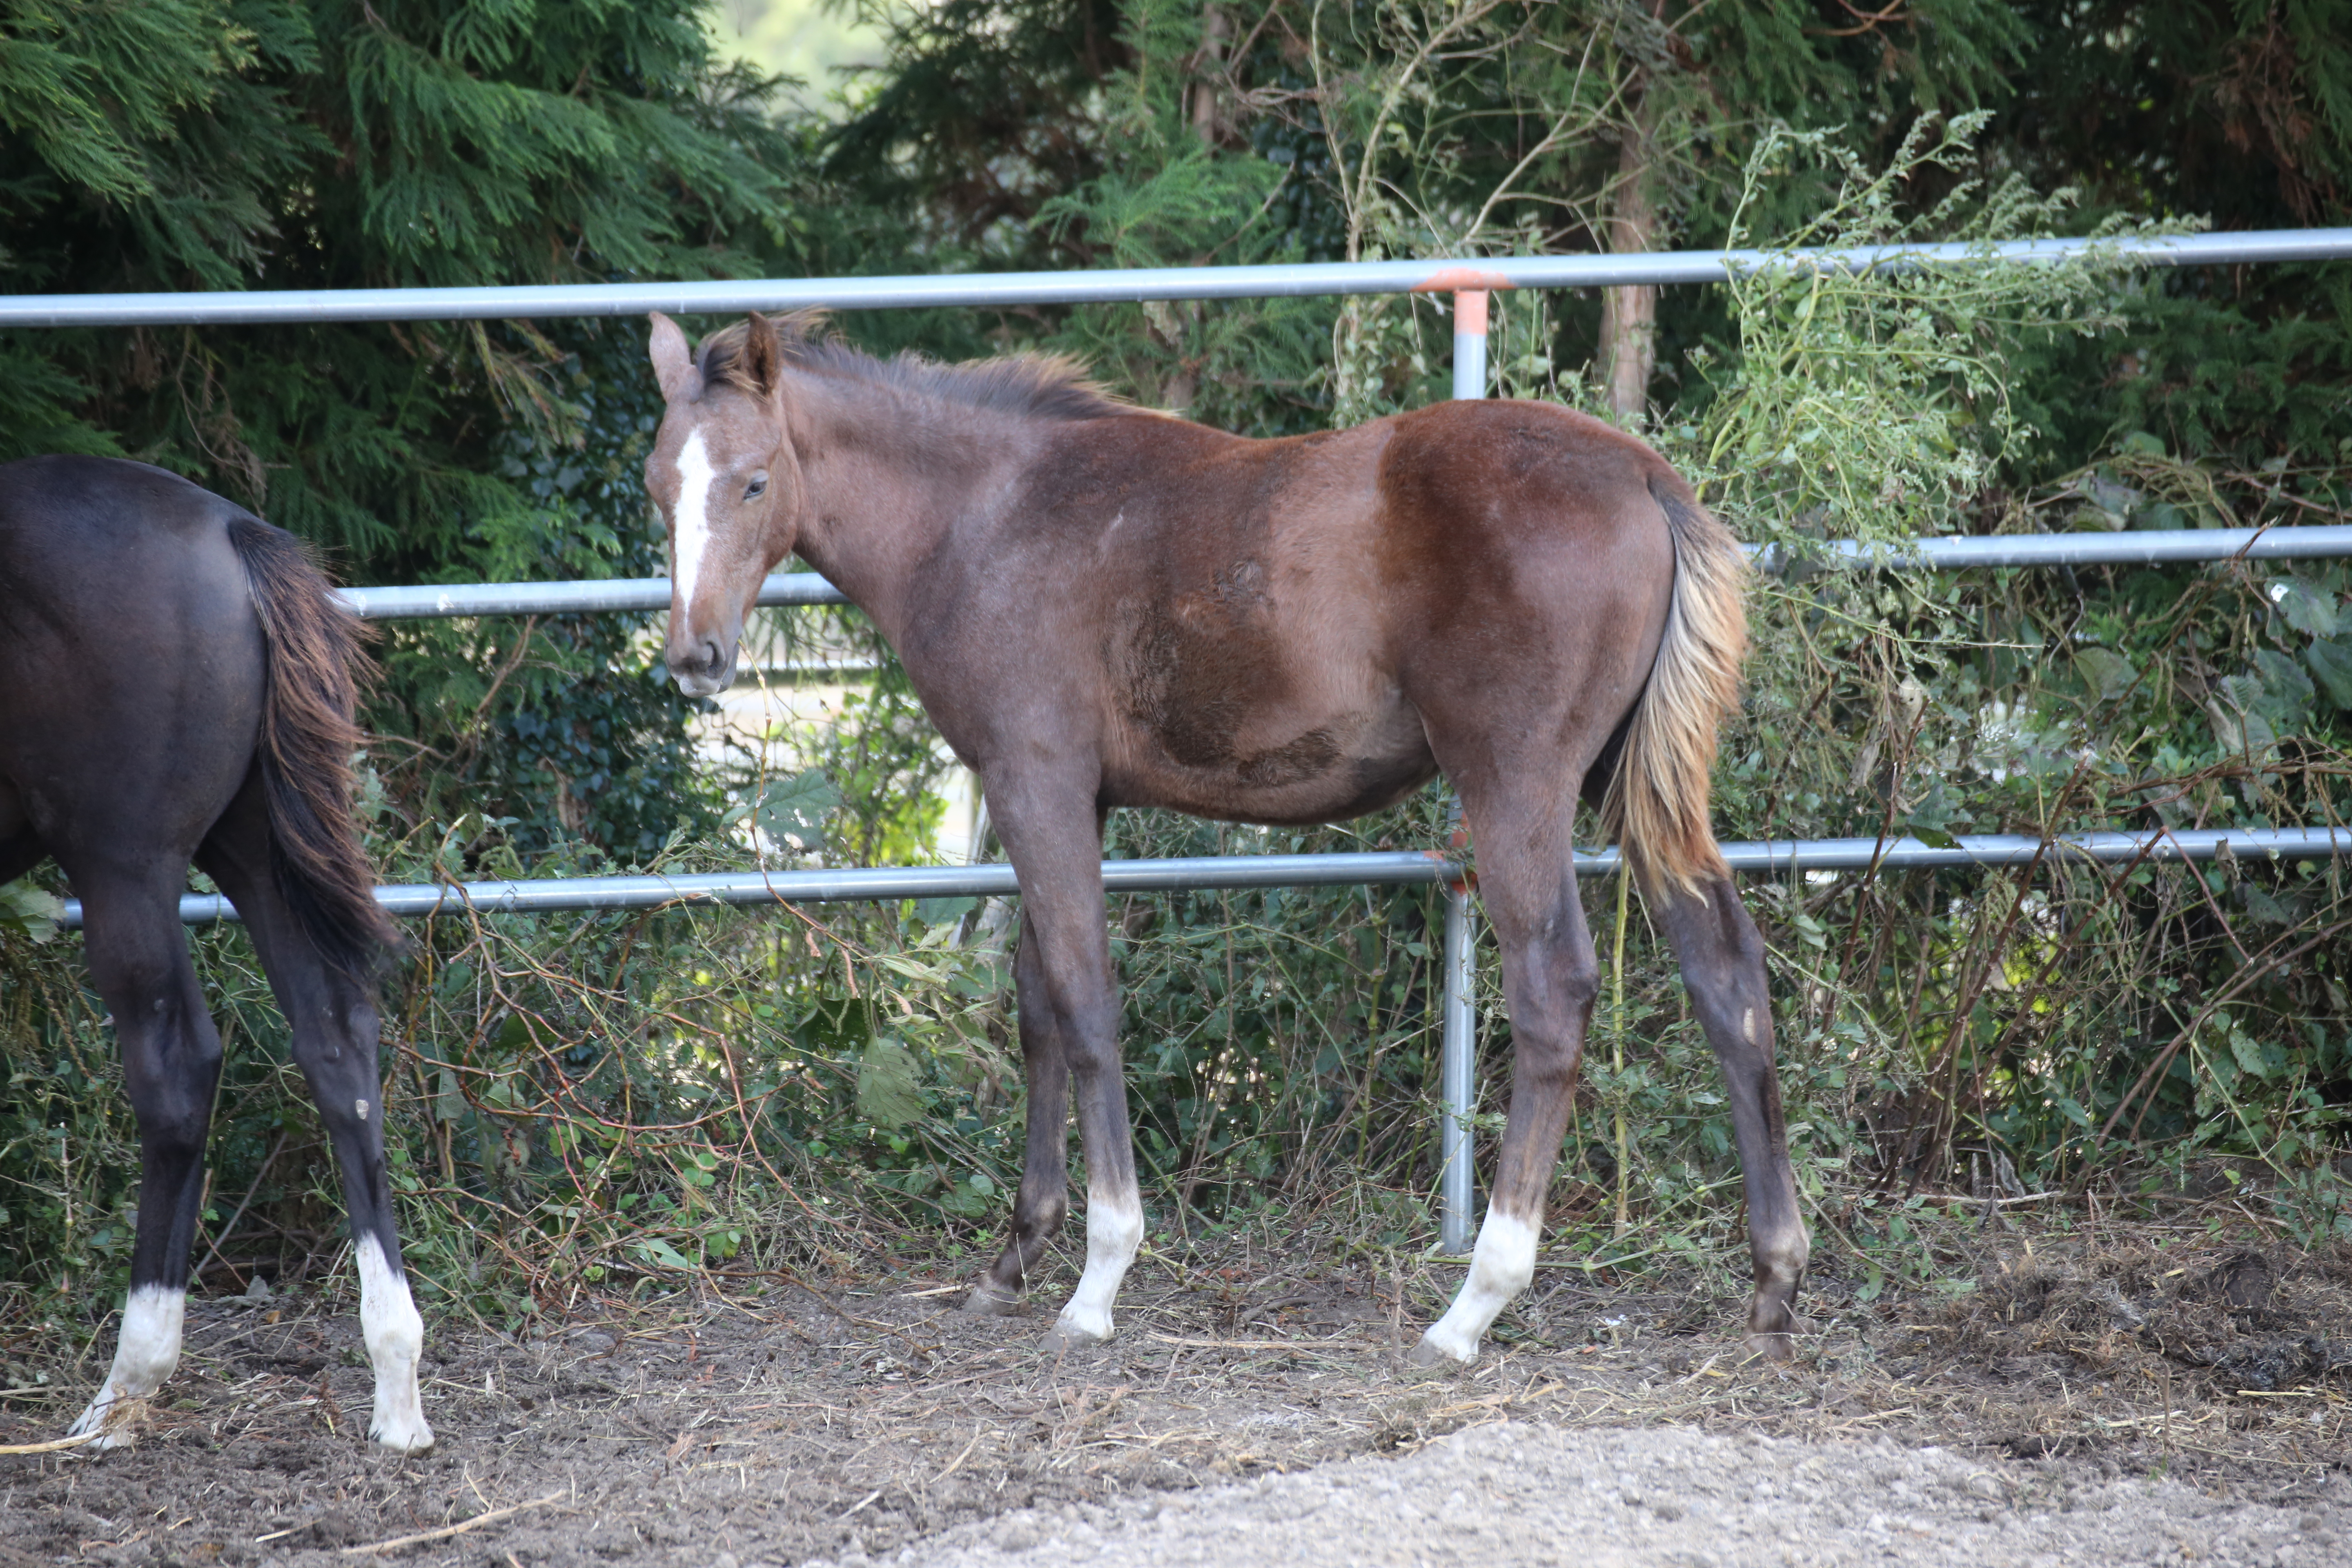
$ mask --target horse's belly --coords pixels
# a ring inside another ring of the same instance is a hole
[[[1183,754],[1144,735],[1106,782],[1109,805],[1165,806],[1204,816],[1281,825],[1305,825],[1349,818],[1390,805],[1433,776],[1437,770],[1416,717],[1408,711],[1325,723],[1255,738],[1236,737],[1236,743],[1214,759]]]

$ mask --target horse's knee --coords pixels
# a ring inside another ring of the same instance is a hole
[[[1066,1182],[1032,1184],[1024,1178],[1016,1201],[1015,1224],[1032,1235],[1045,1235],[1057,1231],[1067,1217],[1068,1203]]]

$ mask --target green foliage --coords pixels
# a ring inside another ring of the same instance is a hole
[[[1810,5],[982,0],[891,10],[891,63],[846,89],[839,125],[772,120],[761,83],[714,67],[686,0],[567,5],[164,0],[146,7],[0,5],[0,287],[225,288],[1106,266],[1608,248],[1617,204],[1645,189],[1660,244],[1855,245],[2344,220],[2352,164],[2344,7],[1929,0],[1826,26]],[[1748,701],[1724,742],[1717,820],[1727,838],[2078,830],[2340,821],[2352,701],[2352,580],[2333,565],[1923,576],[1819,569],[1808,539],[2338,521],[2352,495],[2342,268],[2137,272],[2091,267],[1772,270],[1661,299],[1655,435],[1748,537],[1792,546],[1759,585]],[[388,992],[395,1181],[428,1297],[512,1318],[585,1283],[829,1256],[850,1227],[922,1226],[951,1247],[985,1247],[1018,1173],[1021,1135],[1004,906],[948,901],[888,909],[438,921]],[[2331,1171],[2352,1100],[2352,918],[2336,863],[2092,866],[2052,858],[2029,868],[1751,883],[1771,959],[1790,1129],[1829,1268],[1866,1294],[1934,1276],[1933,1194],[2093,1180],[2180,1186],[2213,1160],[2309,1239],[2347,1224]],[[381,581],[639,574],[660,565],[635,476],[657,411],[633,327],[508,324],[11,334],[0,340],[0,443],[140,455],[205,480],[336,550],[347,575]],[[628,618],[404,625],[386,638],[369,810],[390,877],[928,859],[949,759],[860,616],[771,616],[768,652],[882,664],[780,775],[688,769],[686,717]],[[1173,1224],[1220,1223],[1278,1196],[1338,1195],[1368,1248],[1419,1245],[1434,1173],[1434,898],[1425,890],[1327,889],[1122,900],[1112,911],[1141,1170]],[[1433,300],[877,313],[845,324],[866,345],[960,357],[1025,345],[1082,352],[1121,391],[1235,428],[1282,434],[1381,415],[1444,395],[1449,321]],[[21,887],[0,897],[0,1016],[12,1079],[0,1098],[0,1223],[24,1289],[94,1300],[121,1272],[131,1137],[71,936],[38,946],[47,906]],[[1631,911],[1621,1016],[1599,1025],[1553,1208],[1588,1259],[1731,1257],[1738,1221],[1729,1121],[1670,962]],[[239,934],[199,939],[233,1041],[215,1193],[255,1194],[236,1236],[205,1232],[232,1259],[296,1259],[332,1229],[333,1180]],[[1588,405],[1596,299],[1496,296],[1496,388]],[[1117,813],[1113,854],[1443,845],[1435,795],[1357,825],[1297,836]],[[1491,952],[1481,958],[1481,1153],[1499,1125],[1510,1041]]]
[[[1947,532],[2036,432],[2021,419],[2011,396],[2011,353],[2060,332],[2089,336],[2121,325],[2105,265],[1973,262],[1860,270],[1791,259],[1734,278],[1725,288],[1739,326],[1739,345],[1683,465],[1750,539],[1839,536],[1885,544]],[[1869,253],[1922,242],[1958,242],[1979,247],[2052,233],[2066,212],[2066,195],[2039,197],[2014,178],[1989,195],[1963,179],[1927,212],[1905,212],[1900,195],[1925,173],[1963,165],[1988,116],[1978,112],[1948,123],[1922,119],[1883,170],[1873,170],[1822,133],[1767,130],[1751,155],[1728,238],[1734,247],[1758,245],[1748,215],[1768,204],[1761,190],[1793,163],[1823,163],[1839,174],[1831,204],[1769,246],[1772,249]],[[1704,374],[1718,362],[1712,353],[1691,356]]]
[[[693,0],[537,5],[526,0],[440,0],[384,9],[338,0],[153,0],[152,4],[8,5],[0,19],[0,289],[304,289],[697,277],[778,268],[792,253],[802,142],[766,118],[766,83],[714,61]],[[0,345],[0,459],[50,449],[122,453],[182,472],[326,547],[347,581],[405,582],[649,573],[660,561],[634,472],[656,409],[633,329],[423,324],[12,332]],[[394,633],[374,725],[409,745],[383,763],[390,800],[413,821],[452,815],[449,801],[523,821],[536,845],[583,834],[621,854],[651,854],[684,817],[708,823],[708,794],[687,783],[686,706],[648,678],[634,625],[611,618],[533,627],[410,627]]]

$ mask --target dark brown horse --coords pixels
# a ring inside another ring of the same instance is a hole
[[[402,1453],[431,1447],[415,1375],[423,1331],[403,1273],[384,1163],[373,963],[389,933],[352,819],[351,784],[358,627],[295,539],[174,475],[133,462],[47,457],[0,466],[0,883],[53,855],[83,903],[87,962],[114,1023],[142,1143],[142,1186],[129,1292],[111,1371],[72,1430],[107,1447],[132,1441],[143,1405],[176,1365],[221,1046],[188,955],[177,908],[193,858],[235,903],[291,1026],[292,1053],[311,1087],[343,1174],[362,1290],[362,1333],[377,1376],[372,1437]]]
[[[1808,1247],[1784,1142],[1761,941],[1737,898],[1708,825],[1708,771],[1744,647],[1743,561],[1733,540],[1654,452],[1591,418],[1535,403],[1447,403],[1331,434],[1252,441],[1114,402],[1063,362],[1015,357],[956,367],[871,358],[827,339],[809,318],[730,325],[692,352],[674,322],[655,315],[649,353],[667,405],[646,481],[669,528],[675,565],[667,663],[684,691],[708,695],[731,680],[740,626],[766,573],[795,550],[868,614],[895,647],[940,733],[978,776],[1024,896],[1015,984],[1028,1088],[1026,1165],[1006,1250],[975,1284],[971,1310],[1003,1310],[1066,1212],[1066,1122],[1073,1081],[1088,1176],[1087,1268],[1054,1335],[1107,1339],[1115,1293],[1144,1233],[1120,1069],[1099,858],[1107,811],[1139,805],[1270,825],[1321,823],[1383,808],[1444,772],[1475,830],[1483,899],[1501,949],[1516,1048],[1507,1131],[1467,1283],[1414,1359],[1469,1361],[1497,1311],[1528,1283],[1598,980],[1572,868],[1571,829],[1580,792],[1601,805],[1677,952],[1694,1005],[1726,1074],[1746,1184],[1756,1289],[1747,1325],[1755,1350],[1785,1357]]]

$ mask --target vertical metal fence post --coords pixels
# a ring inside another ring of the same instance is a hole
[[[1444,883],[1444,973],[1441,1008],[1441,1083],[1442,1109],[1441,1248],[1449,1256],[1468,1252],[1473,1234],[1474,1176],[1473,1164],[1474,1141],[1468,1121],[1475,1100],[1475,1027],[1474,1005],[1475,953],[1470,899],[1462,882]]]
[[[1468,1121],[1475,1099],[1475,952],[1471,907],[1466,882],[1445,883],[1440,1076],[1442,1102],[1441,1247],[1447,1254],[1461,1255],[1472,1246],[1474,1200],[1473,1141]],[[1487,299],[1486,291],[1465,290],[1454,294],[1453,388],[1456,400],[1486,396]]]
[[[1475,399],[1486,397],[1487,346],[1488,296],[1486,290],[1464,290],[1454,294],[1454,325],[1453,346],[1453,396],[1456,399]]]

